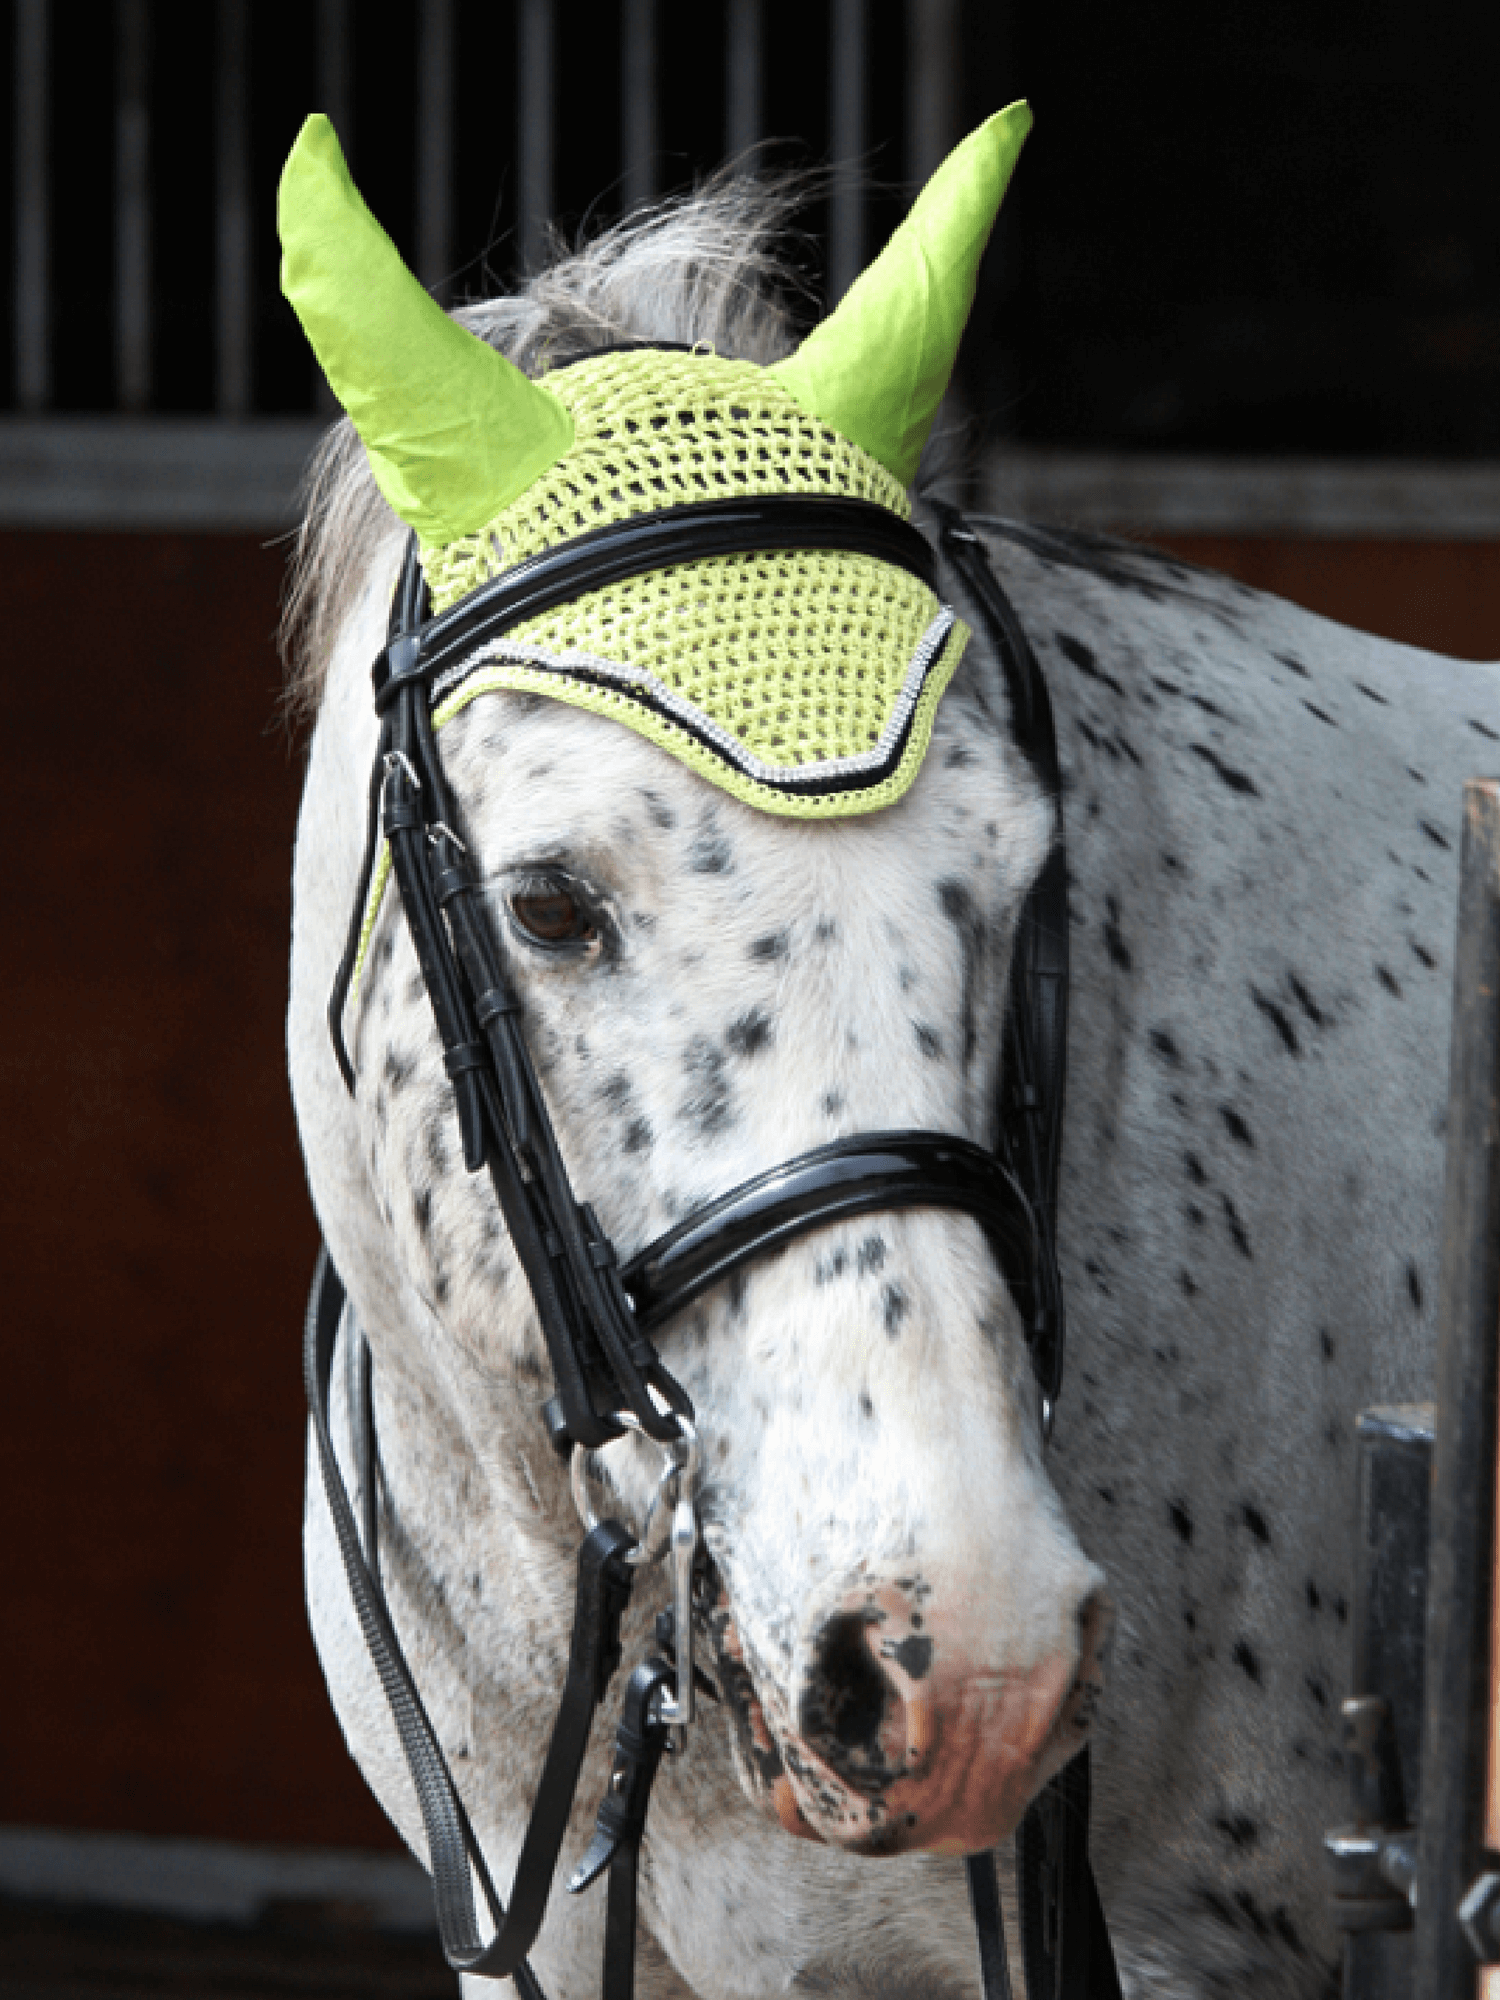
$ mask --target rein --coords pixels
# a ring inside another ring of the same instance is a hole
[[[305,1324],[305,1373],[319,1465],[352,1600],[389,1704],[423,1814],[444,1955],[463,1974],[514,1978],[524,2000],[544,2000],[525,1958],[544,1916],[595,1713],[621,1660],[621,1627],[637,1568],[670,1557],[674,1608],[657,1619],[658,1650],[631,1675],[595,1839],[567,1886],[576,1894],[609,1870],[603,2000],[629,2000],[633,1990],[637,1856],[658,1761],[692,1720],[696,1443],[691,1400],[663,1364],[650,1335],[713,1284],[806,1231],[868,1211],[937,1205],[969,1214],[982,1226],[1023,1321],[1048,1437],[1062,1376],[1065,1319],[1055,1240],[1067,1007],[1066,865],[1060,836],[1029,894],[1016,935],[1005,1025],[996,1153],[960,1137],[922,1132],[860,1133],[808,1151],[710,1201],[623,1264],[589,1204],[574,1194],[524,1036],[522,1007],[497,946],[431,724],[434,680],[456,660],[541,609],[620,577],[748,550],[823,547],[870,554],[935,581],[936,555],[915,528],[866,503],[789,497],[680,507],[593,532],[544,552],[432,619],[413,540],[395,592],[387,643],[372,669],[381,728],[359,887],[328,1014],[335,1052],[351,1094],[356,1080],[342,1030],[382,832],[445,1055],[468,1171],[486,1169],[536,1306],[556,1388],[543,1413],[555,1448],[571,1454],[574,1490],[584,1525],[568,1671],[508,1906],[499,1897],[394,1630],[381,1582],[369,1349],[361,1342],[351,1426],[362,1491],[363,1533],[346,1488],[331,1435],[331,1376],[346,1292],[323,1249]],[[1087,1856],[1088,1752],[1054,1778],[1023,1820],[1017,1843],[1028,2000],[1119,2000],[1118,1975]],[[1062,790],[1050,701],[1036,658],[977,538],[957,510],[939,506],[940,546],[970,594],[1006,674],[1016,742],[1053,800]],[[586,1454],[631,1429],[654,1442],[665,1458],[658,1500],[640,1535],[595,1514],[586,1487]],[[966,1860],[985,2000],[1011,2000],[993,1854]],[[472,1890],[476,1876],[495,1936],[482,1941]]]

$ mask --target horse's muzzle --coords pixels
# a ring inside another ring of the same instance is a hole
[[[783,1716],[773,1692],[764,1701],[742,1680],[741,1720],[751,1739],[755,1787],[789,1832],[869,1855],[922,1850],[950,1854],[984,1851],[1010,1835],[1040,1787],[1084,1745],[1101,1694],[1112,1609],[1102,1588],[1089,1592],[1078,1610],[1076,1645],[1045,1654],[1027,1668],[988,1668],[945,1650],[943,1624],[909,1581],[859,1592],[823,1623],[809,1650],[791,1712]]]

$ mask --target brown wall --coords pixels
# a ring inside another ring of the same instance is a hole
[[[0,625],[10,652],[3,699],[9,964],[0,992],[0,1141],[6,1164],[4,1450],[0,1457],[0,1696],[0,1821],[302,1842],[389,1844],[389,1833],[344,1754],[304,1626],[298,1554],[302,1450],[298,1349],[301,1309],[315,1244],[287,1101],[281,1046],[289,853],[300,759],[274,724],[279,555],[249,540],[213,536],[0,535]],[[1500,657],[1500,546],[1173,539],[1178,551],[1346,621],[1454,653]]]
[[[1353,541],[1174,535],[1148,538],[1205,567],[1220,570],[1346,624],[1413,645],[1465,658],[1500,660],[1500,542]]]
[[[5,1448],[0,1460],[0,1688],[0,1821],[292,1841],[387,1842],[390,1835],[343,1751],[304,1626],[298,1556],[302,1454],[298,1329],[315,1243],[287,1097],[282,1049],[289,855],[300,758],[275,724],[280,556],[248,540],[215,537],[12,534],[0,538],[0,624],[9,652],[3,697],[8,968],[0,994],[0,1141],[5,1155]]]

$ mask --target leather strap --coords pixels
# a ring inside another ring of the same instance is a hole
[[[1013,2000],[998,1879],[994,1853],[985,1852],[966,1857],[966,1875],[979,1952],[983,2000]]]
[[[1039,1233],[1038,1288],[1030,1331],[1033,1359],[1047,1404],[1046,1429],[1061,1389],[1065,1348],[1065,1311],[1056,1255],[1056,1213],[1066,1075],[1069,945],[1065,844],[1060,823],[1058,836],[1028,896],[1018,927],[1011,972],[1001,1076],[999,1147],[1033,1208]],[[959,511],[939,502],[940,546],[968,589],[1007,679],[1015,740],[1061,814],[1062,784],[1051,704],[1046,682],[1024,629],[992,569],[982,544]]]
[[[418,655],[399,657],[389,647],[373,671],[377,707],[382,713],[399,691],[400,682],[414,673],[428,682],[477,647],[564,603],[630,577],[711,558],[781,549],[833,549],[866,556],[907,570],[935,590],[937,561],[922,534],[888,509],[868,501],[775,494],[755,499],[691,504],[642,515],[570,539],[521,562],[423,626]]]
[[[1036,1266],[1048,1295],[1040,1300],[1033,1326],[1033,1359],[1048,1403],[1054,1403],[1062,1380],[1065,1326],[1055,1243],[1066,1055],[1069,943],[1065,849],[1061,831],[1023,910],[1013,961],[1002,1070],[1000,1147],[1031,1204],[1042,1240]],[[1090,1762],[1087,1748],[1051,1781],[1023,1819],[1016,1845],[1021,1930],[1028,2000],[1120,2000],[1120,1985],[1109,1932],[1088,1856]],[[976,534],[957,510],[939,503],[940,546],[968,589],[1006,676],[1015,739],[1061,812],[1062,783],[1050,697],[1035,654]],[[983,1968],[987,1954],[1004,1971],[1005,1949],[997,1893],[993,1908],[971,1862],[970,1883]],[[986,2000],[1009,2000],[1008,1971],[1002,1985],[984,1968]]]
[[[325,1248],[321,1249],[305,1322],[304,1371],[318,1460],[343,1566],[367,1647],[384,1690],[423,1814],[441,1943],[450,1966],[466,1974],[515,1978],[524,2000],[545,2000],[525,1960],[544,1915],[594,1716],[620,1658],[620,1627],[634,1575],[621,1558],[635,1543],[618,1522],[605,1520],[586,1537],[579,1551],[577,1594],[567,1673],[508,1907],[502,1904],[395,1632],[381,1584],[368,1563],[333,1444],[330,1415],[331,1372],[345,1299],[344,1288]],[[480,1938],[473,1894],[477,1877],[496,1934],[487,1945]]]
[[[1017,1840],[1017,1871],[1028,2000],[1121,2000],[1121,1988],[1107,1924],[1087,1854],[1091,1772],[1087,1748],[1054,1778],[1024,1818]]]
[[[812,1229],[865,1213],[920,1207],[952,1208],[972,1215],[985,1230],[1007,1282],[1025,1298],[1034,1285],[1035,1233],[1032,1211],[1013,1176],[988,1151],[963,1139],[916,1130],[856,1134],[801,1154],[710,1201],[646,1247],[625,1266],[622,1276],[639,1324],[650,1332],[750,1261]]]

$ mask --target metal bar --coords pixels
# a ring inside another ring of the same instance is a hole
[[[417,152],[417,268],[423,283],[442,301],[452,265],[452,196],[454,128],[454,0],[422,0],[420,26]]]
[[[252,335],[248,88],[248,0],[219,0],[215,90],[216,104],[216,408],[223,417],[238,419],[248,414],[251,405]]]
[[[656,0],[623,0],[621,20],[621,113],[623,165],[622,193],[626,211],[652,201],[657,191],[656,178],[658,143],[656,77]]]
[[[924,183],[957,141],[960,121],[960,0],[907,0],[907,177],[915,187]]]
[[[316,43],[316,84],[321,108],[333,125],[350,166],[355,165],[356,130],[353,79],[351,0],[318,0],[315,21]],[[320,371],[316,373],[315,406],[324,417],[338,416],[341,407]]]
[[[519,99],[520,157],[519,166],[520,249],[523,268],[529,272],[538,269],[545,259],[548,226],[553,206],[554,0],[520,0]]]
[[[1478,1976],[1474,1954],[1458,1922],[1458,1906],[1483,1865],[1490,1692],[1490,1636],[1500,1314],[1500,781],[1485,779],[1465,784],[1451,1052],[1436,1388],[1438,1409],[1433,1489],[1420,1822],[1421,1838],[1413,1992],[1428,2000],[1473,2000]]]
[[[36,412],[47,408],[51,394],[49,341],[50,301],[48,130],[48,66],[49,10],[47,0],[16,0],[15,36],[14,221],[14,321],[16,398],[19,409]]]
[[[1345,1758],[1350,1780],[1351,1824],[1332,1830],[1326,1843],[1335,1922],[1354,1912],[1360,1927],[1344,1930],[1343,2000],[1409,2000],[1412,1993],[1412,1910],[1380,1864],[1412,1850],[1411,1822],[1421,1793],[1420,1740],[1422,1724],[1434,1408],[1432,1404],[1368,1408],[1357,1418],[1358,1520],[1353,1616],[1353,1698],[1343,1704]]]
[[[117,403],[124,412],[139,413],[148,407],[151,380],[150,227],[149,203],[148,14],[146,0],[117,0],[117,49],[115,235],[115,330]]]
[[[865,97],[867,58],[867,0],[832,0],[830,46],[830,128],[833,169],[829,243],[829,287],[831,300],[838,301],[857,277],[862,264],[864,207],[862,177],[866,146]]]
[[[353,164],[355,153],[355,129],[352,75],[351,18],[349,0],[318,0],[316,15],[316,83],[321,109],[334,126],[347,159]]]
[[[726,27],[726,157],[733,159],[743,155],[760,142],[764,127],[763,40],[763,0],[729,0]]]

